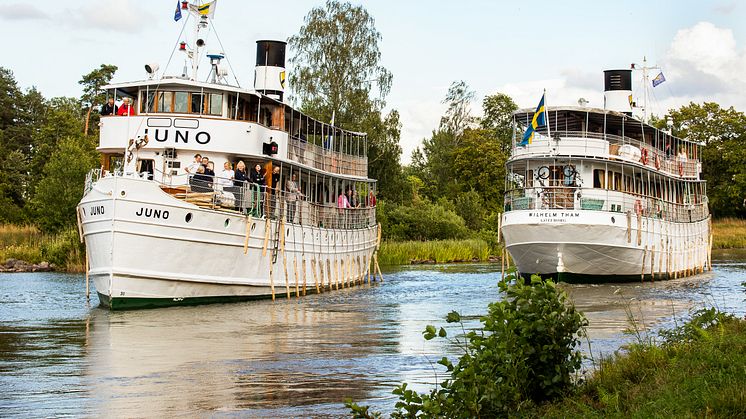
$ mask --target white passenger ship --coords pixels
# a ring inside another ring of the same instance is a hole
[[[502,221],[502,232],[506,246],[519,272],[526,276],[536,274],[569,282],[596,282],[675,278],[701,272],[709,267],[712,237],[705,181],[701,179],[700,150],[698,144],[670,135],[672,121],[668,121],[668,130],[662,130],[632,116],[632,70],[611,70],[605,72],[605,109],[571,106],[547,108],[547,125],[538,128],[531,145],[515,145],[506,166],[505,210]],[[514,112],[514,121],[525,128],[531,123],[535,110],[529,109]]]
[[[207,81],[198,81],[199,62],[205,54],[210,18],[182,5],[196,23],[192,43],[181,42],[178,47],[191,65],[180,77],[158,76],[156,65],[147,65],[148,80],[106,86],[109,96],[134,102],[134,113],[128,116],[102,116],[100,126],[101,167],[89,174],[78,210],[79,227],[87,249],[88,271],[103,305],[114,309],[238,300],[254,298],[297,295],[361,283],[368,272],[372,256],[380,237],[374,207],[375,180],[367,178],[366,134],[347,131],[309,117],[283,102],[285,87],[285,42],[257,41],[254,89],[228,85],[223,53],[207,52],[211,67]],[[234,167],[243,160],[247,173],[259,164],[266,181],[255,183],[220,178],[225,161]],[[216,177],[192,176],[185,171],[198,153],[213,162]],[[356,208],[337,208],[349,189],[348,201],[360,202]]]

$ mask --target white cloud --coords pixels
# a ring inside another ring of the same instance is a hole
[[[44,12],[33,5],[29,4],[24,4],[12,3],[3,5],[0,9],[0,19],[12,21],[23,20],[44,20],[49,19],[49,16]]]
[[[66,16],[66,20],[78,29],[96,29],[111,32],[136,33],[153,24],[155,18],[151,13],[140,7],[140,3],[132,0],[118,0],[103,2],[98,1],[92,2],[88,2],[88,5],[74,9],[66,9],[64,13]]]

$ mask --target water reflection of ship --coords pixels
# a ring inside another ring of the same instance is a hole
[[[253,410],[271,409],[272,415],[293,415],[294,407],[327,403],[339,410],[345,398],[366,399],[375,388],[384,388],[390,391],[390,384],[367,374],[372,359],[384,352],[395,352],[395,347],[387,348],[380,335],[368,327],[372,323],[364,310],[355,311],[320,309],[290,302],[270,304],[261,302],[253,304],[205,306],[153,311],[111,312],[100,309],[92,309],[88,342],[88,360],[85,375],[93,395],[91,411],[103,415],[131,416],[172,414],[178,412]]]

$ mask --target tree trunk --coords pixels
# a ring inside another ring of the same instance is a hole
[[[92,110],[92,106],[89,106],[89,109],[86,116],[85,126],[84,133],[85,136],[88,136],[89,124],[90,117]]]

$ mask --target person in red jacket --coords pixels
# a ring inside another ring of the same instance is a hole
[[[123,97],[123,103],[119,108],[117,114],[117,115],[122,116],[126,116],[135,115],[135,111],[133,106],[130,103],[130,98],[125,97],[124,99]]]

